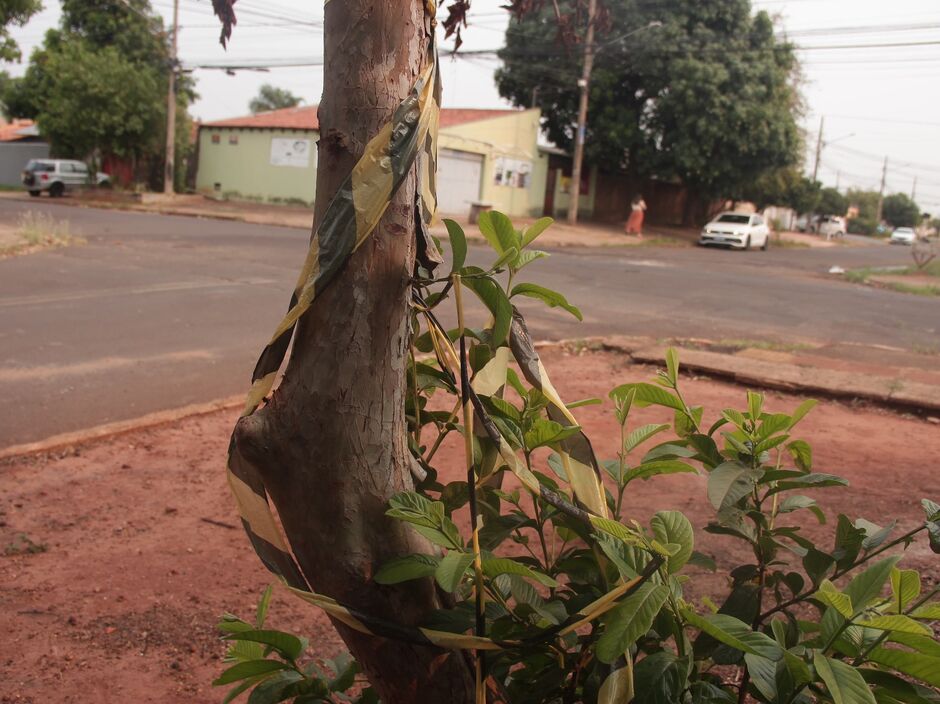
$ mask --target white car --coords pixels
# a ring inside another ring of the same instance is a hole
[[[51,197],[61,197],[69,190],[91,186],[92,181],[88,167],[84,162],[76,160],[52,159],[31,159],[26,165],[22,173],[22,181],[31,196],[38,197],[42,191],[47,191]],[[101,187],[110,187],[110,176],[99,171],[95,176],[94,185]]]
[[[899,227],[893,231],[890,237],[890,243],[894,244],[913,245],[916,239],[916,233],[911,227]]]
[[[847,225],[844,218],[837,216],[821,216],[814,226],[814,231],[820,235],[824,236],[828,239],[832,237],[841,237],[845,235],[847,231]]]
[[[762,216],[756,214],[725,212],[720,214],[705,226],[700,234],[699,245],[722,245],[745,250],[755,247],[760,247],[763,251],[769,247],[770,231]]]

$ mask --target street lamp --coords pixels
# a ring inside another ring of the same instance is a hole
[[[577,224],[580,195],[581,176],[588,109],[589,87],[593,65],[594,56],[608,46],[621,41],[640,32],[662,26],[662,22],[657,20],[653,21],[642,27],[633,30],[613,40],[602,45],[595,52],[594,41],[594,23],[597,6],[597,0],[590,0],[589,4],[587,33],[585,47],[583,73],[577,84],[580,91],[579,110],[572,169],[572,182],[569,194],[568,223],[572,225]]]

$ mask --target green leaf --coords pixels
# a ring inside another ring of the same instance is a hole
[[[858,625],[879,630],[906,633],[917,635],[932,635],[933,631],[927,626],[905,615],[896,614],[894,615],[887,615],[877,616],[868,620],[856,622]]]
[[[580,426],[563,426],[559,423],[539,417],[532,424],[525,434],[525,447],[531,451],[539,447],[554,445],[580,432]]]
[[[622,524],[614,520],[591,515],[590,520],[593,526],[597,529],[629,545],[638,545],[640,541],[636,533],[632,531]]]
[[[281,661],[265,659],[260,659],[239,663],[225,670],[212,684],[215,686],[230,684],[237,681],[263,674],[289,669],[289,665]]]
[[[738,700],[731,693],[709,682],[699,680],[691,684],[690,691],[692,694],[692,700],[691,704],[734,704]]]
[[[550,226],[555,222],[552,217],[544,217],[537,220],[528,227],[525,231],[522,238],[522,246],[523,248],[529,245],[537,238]]]
[[[612,399],[625,397],[632,390],[634,394],[634,404],[641,408],[653,405],[665,406],[676,410],[685,411],[685,406],[676,396],[659,386],[647,383],[632,383],[618,386],[609,393]]]
[[[296,660],[302,653],[304,649],[304,643],[298,638],[290,634],[274,630],[251,630],[229,634],[222,639],[232,641],[246,641],[260,643],[271,647],[287,659]]]
[[[762,417],[761,422],[757,430],[757,437],[762,440],[770,437],[784,430],[788,430],[791,425],[791,417],[786,414],[768,414],[764,413]]]
[[[717,571],[717,564],[713,558],[705,554],[695,551],[693,551],[687,563],[688,565],[693,566],[713,572]]]
[[[801,421],[818,403],[818,401],[813,399],[809,399],[802,402],[792,414],[790,426],[791,428]]]
[[[374,579],[377,583],[389,585],[434,575],[441,559],[433,555],[412,554],[400,558],[394,559],[384,564],[375,575]]]
[[[492,334],[494,348],[501,346],[506,342],[512,321],[512,307],[502,287],[494,280],[486,275],[478,277],[461,279],[463,285],[473,291],[493,316],[494,321]]]
[[[762,407],[764,398],[762,394],[748,390],[747,393],[749,416],[754,423],[758,422],[762,414]]]
[[[802,495],[794,495],[786,498],[778,507],[778,513],[786,513],[804,509],[810,510],[815,516],[820,524],[825,524],[825,516],[815,500],[809,497]]]
[[[909,676],[919,679],[928,684],[935,687],[940,687],[940,657],[932,656],[890,648],[875,647],[868,656],[871,661],[884,666],[889,667]]]
[[[449,593],[455,591],[467,570],[472,563],[474,558],[473,554],[459,552],[454,550],[449,552],[440,562],[435,571],[435,578],[442,589]]]
[[[940,505],[928,499],[922,499],[921,503],[926,515],[927,520],[931,522],[940,521]]]
[[[717,640],[731,647],[746,653],[763,657],[776,661],[783,657],[783,649],[771,638],[763,633],[753,631],[748,625],[736,618],[723,614],[714,614],[703,617],[697,614],[688,608],[683,608],[681,612],[684,619],[691,625],[708,634]]]
[[[648,582],[643,584],[634,593],[622,600],[620,604],[607,615],[605,631],[597,643],[597,658],[603,662],[611,663],[623,656],[629,646],[649,631],[657,614],[669,595],[669,589],[663,585],[654,585]]]
[[[824,579],[821,583],[819,589],[813,596],[819,601],[830,606],[847,619],[851,619],[855,613],[851,598],[846,594],[838,590],[830,580]]]
[[[255,625],[257,629],[261,629],[263,627],[268,611],[271,598],[273,591],[273,586],[269,585],[264,591],[259,601],[256,611],[256,618]]]
[[[896,567],[892,569],[890,578],[892,587],[893,597],[893,609],[898,613],[903,612],[911,602],[917,599],[921,592],[921,582],[919,573],[915,570],[901,570]],[[936,618],[940,618],[940,608],[938,606]]]
[[[694,533],[693,528],[686,516],[677,511],[658,511],[651,520],[651,527],[656,538],[660,543],[667,544],[672,543],[680,546],[679,550],[674,553],[669,557],[667,565],[668,573],[676,573],[687,563],[692,554],[694,547]]]
[[[940,642],[931,637],[896,632],[892,632],[887,640],[907,646],[920,653],[926,655],[933,657],[940,658]]]
[[[516,257],[512,263],[512,269],[517,272],[536,260],[549,257],[551,255],[545,251],[537,250],[522,250]]]
[[[334,692],[344,692],[354,685],[355,681],[355,675],[359,673],[361,669],[357,661],[348,653],[343,652],[336,656],[330,663],[336,676],[329,682],[329,689]]]
[[[614,670],[605,679],[598,693],[597,704],[625,704],[632,701],[634,694],[632,661],[628,661],[626,666]]]
[[[665,359],[667,369],[666,374],[673,387],[677,386],[679,367],[679,359],[677,350],[673,347],[669,347],[666,352]]]
[[[644,463],[628,470],[625,474],[624,479],[625,484],[636,479],[648,479],[654,476],[667,474],[684,473],[697,473],[694,467],[679,461],[671,460],[656,460]]]
[[[444,219],[443,221],[447,229],[450,241],[452,257],[452,264],[451,273],[458,272],[463,268],[466,259],[467,251],[467,243],[465,234],[461,226],[453,220],[449,219]]]
[[[625,446],[627,453],[632,452],[635,448],[655,435],[670,428],[670,424],[649,424],[634,429],[626,438]]]
[[[798,440],[789,443],[786,447],[793,458],[795,463],[798,468],[805,472],[810,472],[812,468],[812,449],[809,444],[802,440]]]
[[[684,658],[678,658],[671,652],[664,650],[650,654],[639,661],[634,668],[634,682],[635,696],[633,704],[676,704],[687,685],[688,661]]]
[[[940,603],[924,604],[911,612],[910,616],[914,618],[930,620],[940,620]]]
[[[857,669],[842,661],[829,658],[817,650],[814,654],[813,663],[817,673],[826,685],[834,704],[878,704],[868,685]]]
[[[558,587],[557,581],[550,577],[510,558],[495,557],[493,558],[486,558],[482,560],[483,573],[489,578],[494,578],[501,574],[513,574],[532,579],[545,586],[550,587]]]
[[[778,701],[777,672],[778,662],[756,655],[745,653],[744,658],[751,680],[760,693],[769,701]]]
[[[882,692],[888,695],[893,699],[904,704],[940,704],[940,694],[916,684],[907,681],[892,673],[881,670],[863,668],[858,670],[866,682],[877,687],[876,695]]]
[[[519,253],[515,247],[510,247],[491,265],[490,270],[494,272],[504,267],[507,263],[516,259]]]
[[[779,481],[769,492],[768,496],[784,491],[799,489],[832,487],[837,486],[848,486],[848,481],[843,478],[831,474],[815,473],[811,473],[792,480]]]
[[[480,231],[491,246],[498,254],[502,254],[509,248],[521,249],[522,243],[521,238],[516,232],[509,218],[503,213],[496,211],[485,211],[479,215],[478,224]]]
[[[578,308],[568,302],[562,294],[547,288],[531,283],[521,283],[514,286],[510,294],[510,299],[519,296],[524,296],[536,299],[541,301],[552,308],[559,307],[570,313],[580,321],[584,319]]]
[[[304,680],[303,674],[292,670],[278,673],[262,682],[251,692],[247,704],[273,704],[293,697],[290,693],[284,691],[293,685]]]
[[[710,502],[715,509],[720,512],[735,505],[742,498],[752,491],[762,472],[737,462],[727,462],[713,469],[708,477],[707,486],[707,495]]]
[[[868,607],[871,602],[879,597],[883,587],[890,577],[891,571],[900,559],[900,556],[892,556],[876,563],[852,579],[849,584],[845,587],[844,592],[850,597],[856,613],[860,613],[863,609]]]

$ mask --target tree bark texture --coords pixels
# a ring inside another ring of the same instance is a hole
[[[387,501],[394,494],[412,488],[406,435],[405,400],[409,336],[408,306],[416,246],[414,204],[417,168],[413,168],[379,225],[300,321],[284,377],[268,405],[241,421],[235,431],[239,449],[260,470],[299,564],[313,589],[353,607],[400,623],[417,624],[441,604],[430,579],[393,587],[374,584],[371,576],[387,560],[413,552],[432,552],[431,545],[404,524],[386,517]],[[332,195],[360,157],[367,142],[388,122],[426,64],[431,28],[423,0],[333,0],[325,6],[325,65],[323,98],[319,109],[320,137],[315,224],[320,222]],[[464,655],[360,634],[337,622],[335,626],[386,704],[418,702],[466,703],[473,702],[473,677]]]

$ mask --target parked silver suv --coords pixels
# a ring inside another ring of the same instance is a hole
[[[51,197],[61,197],[67,190],[86,187],[91,185],[104,186],[110,186],[110,178],[106,173],[98,172],[93,183],[87,165],[83,162],[75,160],[47,159],[32,159],[26,165],[22,173],[22,181],[31,196],[38,197],[42,191],[47,191]]]

